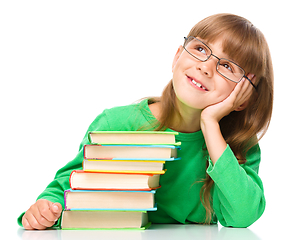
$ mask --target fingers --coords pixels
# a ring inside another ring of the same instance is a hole
[[[245,79],[244,80],[244,85],[242,91],[243,95],[246,97],[244,98],[248,100],[250,96],[251,96],[254,89],[254,88],[250,82],[249,80]],[[256,77],[256,76],[253,75],[255,74],[248,74],[248,79],[249,79],[253,82],[255,81]]]
[[[22,223],[23,227],[27,230],[34,230],[34,229],[29,223],[29,222],[26,217],[26,213],[25,213],[22,219]]]
[[[60,216],[62,211],[62,207],[60,203],[52,203],[50,207],[50,209],[52,213],[55,217],[55,221],[57,221],[57,220]]]
[[[252,86],[249,82],[249,81],[245,79],[241,82],[243,82],[242,85],[241,89],[238,95],[237,96],[238,99],[247,100],[251,95],[253,86],[252,88]]]
[[[38,220],[40,224],[46,227],[51,227],[56,222],[59,217],[60,216],[58,216],[52,212],[51,207],[54,204],[51,202],[46,200],[45,204],[38,204],[38,214],[40,214],[40,218]]]
[[[256,76],[254,74],[250,73],[247,75],[247,78],[251,80],[253,82],[251,83],[255,83],[256,79]]]
[[[47,228],[49,225],[50,228],[53,225],[49,224],[50,225],[46,224],[42,221],[40,217],[38,219],[40,219],[40,223],[34,215],[30,213],[23,216],[22,221],[23,227],[27,230],[35,230],[35,229],[39,230],[43,230]],[[48,226],[46,226],[44,225],[48,225]]]
[[[244,110],[247,105],[247,103],[253,92],[253,87],[250,82],[246,79],[244,79],[240,82],[239,82],[233,91],[234,94],[235,92],[235,101],[234,106],[238,107],[235,109],[240,110]],[[255,78],[253,74],[248,74],[250,80],[251,80]]]
[[[30,230],[39,229],[37,230],[42,230],[48,228],[44,224],[48,225],[40,214],[36,206],[34,205],[32,205],[29,210],[25,213],[22,219],[22,222],[25,229]]]
[[[229,97],[224,100],[224,101],[227,100],[233,104],[231,104],[234,108],[236,108],[234,107],[238,105],[237,103],[240,98],[241,94],[242,96],[243,89],[242,91],[244,84],[245,86],[245,82],[243,80],[238,83],[230,94]]]
[[[57,203],[53,203],[47,200],[41,199],[40,199],[27,210],[22,219],[22,223],[25,229],[31,230],[35,229],[39,229],[40,230],[45,229],[54,225],[57,220],[60,216],[62,209],[62,208],[61,204]]]

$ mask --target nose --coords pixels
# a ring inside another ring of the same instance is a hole
[[[217,62],[215,58],[210,57],[209,59],[204,62],[199,61],[196,66],[197,70],[208,77],[212,77],[214,74],[216,68]]]

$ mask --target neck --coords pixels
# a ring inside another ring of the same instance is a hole
[[[173,120],[173,125],[175,129],[173,130],[180,132],[186,133],[190,133],[198,131],[201,129],[200,124],[200,120],[201,110],[192,108],[189,107],[177,100],[177,106],[180,113],[180,116],[176,116]]]
[[[183,104],[179,102],[177,102],[177,108],[179,109],[180,115],[179,117],[176,113],[175,116],[172,120],[170,126],[166,126],[178,132],[186,133],[190,133],[198,131],[201,129],[200,124],[200,118],[201,110],[197,109],[190,108]],[[158,121],[160,121],[160,117],[162,110],[160,101],[150,105],[149,107],[152,113]]]

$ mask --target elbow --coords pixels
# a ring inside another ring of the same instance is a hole
[[[218,218],[220,222],[224,227],[243,228],[247,228],[259,219],[263,213],[265,208],[265,201],[262,202],[256,206],[243,206],[245,207],[236,208],[234,211],[228,212],[219,218]]]
[[[238,215],[232,218],[224,219],[219,219],[219,223],[220,222],[222,226],[226,227],[239,228],[246,228],[253,224],[259,217],[257,218],[253,218],[255,217],[250,218],[250,216],[240,216]]]
[[[248,220],[250,219],[245,220],[247,219],[242,219],[236,218],[238,219],[232,219],[232,221],[220,221],[221,225],[225,227],[238,228],[246,228],[253,224],[257,219],[253,221]]]

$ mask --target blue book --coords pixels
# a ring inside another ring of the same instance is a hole
[[[177,160],[177,151],[181,147],[172,145],[98,145],[95,144],[91,145],[84,145],[84,159],[107,160],[137,160],[168,161]]]
[[[157,209],[154,199],[155,190],[147,191],[124,191],[112,190],[114,191],[106,190],[75,190],[69,189],[64,192],[64,196],[65,210],[77,211],[90,210],[97,211],[95,210],[108,211],[156,211]]]

